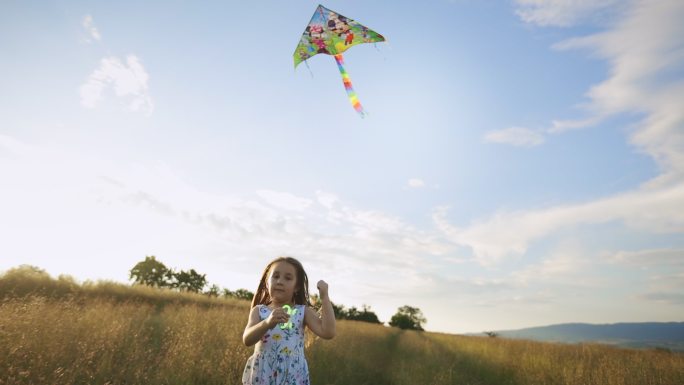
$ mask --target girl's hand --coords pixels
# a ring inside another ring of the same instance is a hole
[[[320,297],[323,298],[328,296],[328,285],[325,281],[321,280],[317,282],[317,289],[318,287]]]
[[[267,324],[271,329],[277,325],[281,323],[285,323],[289,321],[289,316],[282,307],[278,307],[273,310],[266,320]]]

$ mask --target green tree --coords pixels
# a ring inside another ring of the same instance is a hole
[[[233,298],[243,300],[247,300],[251,301],[254,297],[254,293],[251,292],[246,289],[237,289],[236,291],[232,291],[228,289],[224,288],[222,292],[224,297],[229,298]]]
[[[251,301],[255,294],[245,289],[238,289],[233,293],[236,299],[247,300]]]
[[[181,271],[177,273],[173,273],[173,277],[174,279],[171,285],[173,288],[178,289],[182,291],[188,291],[198,293],[206,286],[207,282],[206,278],[206,274],[201,274],[197,273],[194,269],[190,269],[190,271]]]
[[[153,256],[146,256],[145,260],[137,263],[130,271],[129,279],[134,280],[135,283],[158,287],[163,287],[168,286],[167,278],[168,278],[170,271],[163,263],[159,261]]]
[[[331,301],[331,303],[333,310],[335,319],[346,319],[346,311],[344,305],[338,305]],[[311,294],[309,299],[311,304],[312,308],[318,312],[319,312],[322,306],[322,302],[319,295],[314,293],[315,294]]]
[[[213,297],[218,297],[219,295],[220,289],[217,284],[212,284],[206,293],[208,296]]]
[[[354,305],[346,310],[344,318],[346,319],[353,320],[357,320],[361,313],[360,312]]]
[[[395,315],[393,315],[389,323],[392,327],[398,327],[402,329],[407,329],[423,331],[422,324],[427,323],[427,319],[423,315],[420,309],[406,305],[401,307],[400,307]]]
[[[372,323],[376,323],[381,324],[376,314],[372,312],[370,306],[363,304],[361,312],[354,307],[350,308],[347,313],[347,319],[360,321]]]
[[[346,310],[344,305],[338,305],[332,302],[331,303],[331,304],[333,308],[334,315],[336,319],[346,319],[347,313],[346,315]],[[319,307],[320,309],[320,304]]]

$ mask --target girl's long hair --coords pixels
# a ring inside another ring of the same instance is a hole
[[[268,275],[272,266],[278,262],[284,261],[294,266],[296,270],[296,284],[295,293],[293,299],[295,305],[306,305],[310,306],[308,284],[308,277],[302,265],[297,259],[290,257],[278,257],[269,263],[264,270],[256,292],[252,300],[251,306],[252,308],[260,304],[268,305],[271,301],[268,291],[267,283]]]

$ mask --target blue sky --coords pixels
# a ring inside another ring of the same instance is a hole
[[[277,255],[292,255],[303,261],[311,281],[328,280],[333,301],[347,306],[367,304],[386,322],[402,304],[420,307],[427,318],[426,330],[457,333],[571,322],[682,321],[684,317],[684,84],[684,5],[679,1],[435,0],[427,1],[332,1],[324,5],[385,35],[388,43],[357,45],[345,53],[346,68],[368,116],[362,120],[348,102],[334,58],[319,54],[294,70],[292,54],[318,2],[157,1],[153,2],[5,1],[0,6],[0,241],[0,271],[26,263],[81,279],[127,281],[128,269],[149,254],[171,267],[205,272],[209,282],[226,288],[255,290],[263,266]]]

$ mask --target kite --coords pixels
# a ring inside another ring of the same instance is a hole
[[[385,41],[383,36],[361,24],[338,13],[319,5],[306,28],[294,53],[294,62],[295,66],[317,54],[321,53],[334,56],[344,84],[347,94],[354,109],[363,117],[365,113],[352,86],[350,78],[344,67],[343,52],[355,45],[363,43],[373,43]]]

